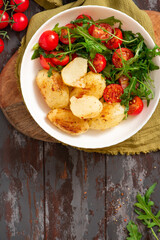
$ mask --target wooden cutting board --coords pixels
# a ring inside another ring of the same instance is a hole
[[[57,142],[55,139],[50,136],[40,128],[38,124],[35,122],[26,108],[20,91],[18,88],[17,79],[15,73],[14,75],[16,60],[18,55],[17,51],[11,58],[5,66],[0,75],[0,106],[4,114],[8,120],[16,129],[22,133],[35,139],[52,142]],[[160,47],[160,14],[159,12],[151,11],[146,11],[151,19],[154,28],[156,40],[156,42]]]

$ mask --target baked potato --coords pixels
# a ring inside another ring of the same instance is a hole
[[[103,106],[101,102],[94,96],[89,96],[85,95],[81,98],[78,98],[74,97],[74,96],[70,98],[70,108],[73,114],[78,117],[84,119],[88,118],[92,118],[98,116],[102,110]]]
[[[66,107],[69,103],[69,90],[67,86],[63,83],[61,76],[58,72],[54,71],[52,71],[52,76],[50,77],[48,77],[48,71],[44,69],[39,71],[36,78],[36,82],[39,88],[42,95],[43,95],[44,99],[49,107],[52,109],[57,108],[62,108]]]
[[[79,118],[74,115],[73,114],[70,109],[66,109],[62,108],[63,109],[55,109],[51,110],[48,114],[47,117],[53,125],[54,125],[65,132],[70,134],[73,135],[77,135],[81,134],[85,132],[89,129],[89,125],[87,120],[84,120]]]
[[[89,120],[89,124],[91,129],[101,130],[105,130],[105,129],[113,127],[117,125],[123,120],[125,116],[124,111],[124,107],[119,103],[114,103],[110,104],[106,102],[104,102],[103,105],[103,109],[99,115],[95,118],[93,118]]]
[[[94,96],[99,99],[103,96],[103,93],[106,86],[106,83],[104,77],[103,78],[102,74],[96,73],[94,73],[90,71],[83,77],[83,79],[85,86],[84,88],[74,88],[71,92],[70,97],[75,96],[76,98],[80,98],[84,95],[87,95]]]
[[[76,57],[74,60],[69,63],[62,69],[61,74],[63,81],[66,85],[74,87],[85,87],[85,85],[84,81],[82,77],[87,73],[87,59],[82,58],[80,57]]]

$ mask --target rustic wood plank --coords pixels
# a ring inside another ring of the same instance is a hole
[[[92,153],[90,154],[79,151],[75,149],[58,144],[45,143],[44,156],[47,160],[45,163],[45,191],[46,221],[45,219],[46,227],[46,239],[76,239],[80,240],[85,239],[105,239],[105,165],[105,157],[98,154]]]
[[[0,207],[1,205],[0,214],[0,239],[17,239],[15,240],[28,239],[39,240],[44,239],[44,208],[43,177],[43,143],[26,137],[17,131],[7,123],[4,116],[0,114],[1,129],[0,148]]]
[[[134,212],[134,208],[133,206],[136,201],[136,196],[139,191],[143,195],[148,187],[149,188],[154,182],[158,183],[154,193],[152,194],[152,198],[155,203],[155,208],[156,212],[160,206],[159,202],[160,196],[160,191],[159,193],[160,185],[159,177],[160,171],[159,152],[152,154],[143,154],[132,156],[119,156],[107,157],[107,165],[106,163],[107,171],[107,177],[106,181],[107,183],[106,212],[107,226],[106,233],[107,239],[122,239],[118,236],[123,236],[125,240],[127,235],[126,227],[127,223],[131,220],[136,220],[136,215]],[[147,231],[141,223],[137,221],[135,222],[139,225],[139,229],[143,235],[143,239],[155,240],[154,239],[149,230]]]

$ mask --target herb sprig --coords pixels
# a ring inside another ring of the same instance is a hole
[[[154,202],[150,200],[151,195],[154,191],[155,187],[156,187],[157,183],[154,183],[146,192],[144,196],[142,196],[139,192],[137,195],[137,202],[134,204],[135,208],[135,212],[136,212],[138,216],[137,219],[139,219],[147,228],[151,229],[151,231],[156,240],[160,240],[159,239],[154,229],[152,228],[156,226],[158,228],[158,232],[160,232],[160,209],[157,214],[154,214],[152,210],[153,205],[154,207]],[[127,228],[130,237],[127,237],[127,240],[141,240],[142,235],[139,233],[137,225],[132,221],[130,221],[127,226]]]

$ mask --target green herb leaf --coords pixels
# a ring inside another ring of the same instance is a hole
[[[102,51],[107,51],[107,49],[105,45],[100,43],[101,42],[99,42],[93,37],[89,34],[87,30],[83,29],[83,28],[78,26],[78,27],[74,29],[75,33],[80,35],[80,36],[84,38],[86,45],[86,50],[90,52],[90,51],[92,52],[93,51],[97,53],[99,52],[100,53],[104,52]]]
[[[54,67],[49,64],[50,67],[48,71],[48,77],[51,77],[52,76],[52,72],[54,68]]]
[[[129,233],[129,238],[128,236],[126,240],[141,240],[142,236],[142,235],[138,230],[138,228],[136,224],[132,221],[130,221],[127,226],[127,229]]]
[[[154,191],[155,187],[156,187],[157,183],[154,183],[146,192],[144,196],[145,198],[145,202],[147,203],[148,202],[151,195]]]
[[[154,204],[154,202],[149,200],[150,197],[154,190],[156,186],[156,183],[154,183],[146,192],[144,196],[142,196],[139,194],[137,194],[137,200],[138,202],[134,205],[138,208],[135,209],[135,211],[138,215],[138,217],[137,218],[141,220],[145,226],[146,225],[149,229],[150,228],[153,235],[157,240],[159,240],[154,230],[153,229],[154,226],[157,226],[159,229],[158,231],[160,231],[160,211],[155,215],[152,213],[152,207]]]
[[[39,48],[39,43],[37,43],[33,46],[32,50],[38,50]]]
[[[40,57],[40,54],[39,49],[36,49],[36,51],[35,49],[31,58],[32,60]]]
[[[122,23],[118,18],[117,20],[114,16],[110,16],[112,17],[109,17],[105,19],[100,19],[94,22],[99,23],[106,23],[112,26],[117,23],[119,23],[119,28],[121,28]]]

